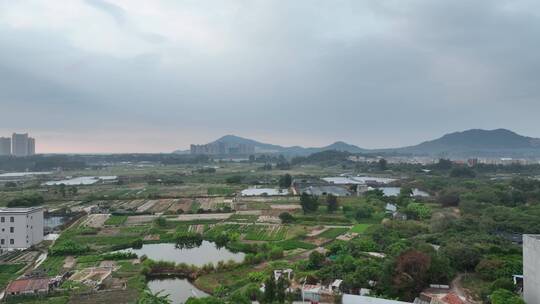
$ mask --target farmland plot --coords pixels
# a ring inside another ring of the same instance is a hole
[[[279,225],[250,225],[245,237],[246,240],[270,241],[280,241],[285,239],[287,235],[288,229],[287,227]]]

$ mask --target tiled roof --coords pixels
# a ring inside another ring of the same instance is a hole
[[[449,304],[465,304],[465,302],[459,298],[456,294],[452,293],[450,293],[441,299],[446,303]]]
[[[17,293],[31,292],[35,290],[44,290],[48,289],[49,285],[49,279],[44,278],[24,279],[12,281],[8,286],[6,290],[6,294]]]

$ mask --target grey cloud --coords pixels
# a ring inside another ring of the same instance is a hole
[[[0,114],[9,124],[16,124],[11,113],[22,113],[31,106],[52,108],[68,117],[80,109],[85,123],[95,121],[104,128],[113,126],[128,134],[131,127],[163,128],[181,138],[184,133],[200,134],[202,142],[226,133],[277,138],[291,136],[300,144],[313,144],[304,138],[316,139],[316,144],[342,139],[363,147],[383,147],[413,144],[452,131],[470,128],[510,128],[529,135],[536,135],[540,93],[540,61],[535,53],[540,47],[540,17],[527,8],[529,2],[521,1],[522,7],[508,9],[509,1],[410,1],[407,5],[394,1],[339,1],[330,5],[327,1],[259,2],[253,1],[235,2],[214,7],[219,17],[234,9],[230,17],[216,18],[216,25],[228,45],[220,52],[190,46],[187,41],[174,41],[161,32],[148,31],[129,16],[130,12],[107,2],[93,0],[86,3],[112,16],[122,30],[156,46],[154,50],[132,57],[109,56],[76,49],[61,32],[50,31],[32,32],[0,26],[0,105],[10,105],[10,114]],[[83,129],[84,123],[40,120],[39,127],[59,129],[68,124],[71,133]],[[211,8],[194,9],[203,16]],[[189,143],[178,140],[176,144],[184,148]],[[169,143],[163,143],[164,150],[169,149]]]
[[[125,24],[126,22],[126,12],[120,7],[107,1],[103,0],[84,0],[88,5],[108,15],[114,19],[118,24]]]

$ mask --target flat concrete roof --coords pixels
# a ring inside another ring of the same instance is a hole
[[[43,207],[38,207],[20,208],[11,208],[1,207],[0,209],[0,213],[30,213],[43,210]]]

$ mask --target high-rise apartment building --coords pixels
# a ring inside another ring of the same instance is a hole
[[[12,154],[15,156],[27,156],[28,154],[28,133],[22,134],[13,133],[12,138]]]
[[[0,156],[12,155],[11,154],[11,138],[7,137],[0,137]]]
[[[13,133],[11,141],[11,154],[15,156],[29,156],[35,154],[35,139],[28,136],[28,133],[21,134]]]
[[[35,155],[35,139],[31,137],[29,137],[28,140],[28,144],[27,155],[32,156],[30,155]]]

